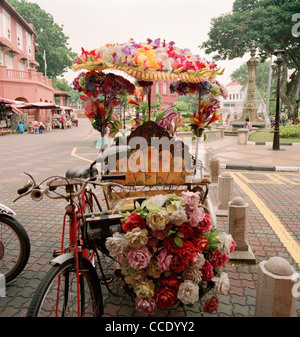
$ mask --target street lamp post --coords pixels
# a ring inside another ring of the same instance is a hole
[[[283,58],[282,58],[284,51],[285,50],[278,49],[274,51],[274,54],[277,58],[275,62],[277,66],[277,80],[276,101],[276,105],[275,126],[274,131],[273,146],[273,150],[280,150],[279,126],[280,118],[279,110],[280,108],[280,77],[281,67],[283,62]]]

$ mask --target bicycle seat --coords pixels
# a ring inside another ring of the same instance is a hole
[[[70,168],[66,173],[66,178],[81,178],[85,179],[89,177],[90,171],[90,166],[78,166],[76,167]],[[97,169],[94,166],[92,172],[93,173],[93,177],[95,177],[98,173]]]

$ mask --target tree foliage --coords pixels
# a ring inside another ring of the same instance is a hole
[[[262,60],[267,59],[278,48],[285,50],[283,72],[282,79],[281,98],[288,109],[289,117],[292,116],[295,106],[295,102],[299,95],[300,79],[300,38],[293,36],[292,29],[295,24],[292,20],[292,16],[296,13],[300,11],[300,4],[298,0],[235,0],[233,6],[232,12],[220,16],[212,19],[212,25],[208,35],[210,38],[199,47],[204,49],[207,54],[216,53],[213,58],[217,60],[233,59],[244,55],[250,50],[253,40],[259,49],[259,55]],[[293,73],[290,79],[288,77],[288,69],[293,69]]]
[[[44,51],[46,52],[47,66],[47,77],[54,78],[58,76],[62,76],[64,72],[66,72],[71,63],[65,55],[69,54],[74,57],[76,56],[68,46],[68,39],[70,38],[63,33],[63,27],[55,23],[52,15],[41,9],[39,5],[35,3],[31,3],[24,0],[8,0],[9,4],[15,7],[16,11],[24,18],[26,22],[33,24],[34,30],[37,35],[36,42],[36,60],[40,65],[37,70],[44,73],[44,62],[43,57]]]

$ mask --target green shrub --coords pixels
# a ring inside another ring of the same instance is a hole
[[[283,138],[300,138],[300,125],[288,125],[284,126],[280,126],[280,137]]]

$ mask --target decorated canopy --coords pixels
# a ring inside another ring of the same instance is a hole
[[[198,83],[207,79],[211,81],[215,79],[217,75],[221,75],[224,70],[217,68],[216,64],[191,53],[189,49],[181,49],[175,46],[173,41],[166,43],[165,40],[157,39],[154,40],[148,39],[146,43],[137,43],[132,39],[128,42],[119,44],[117,43],[112,43],[101,46],[91,51],[87,51],[82,48],[82,54],[75,59],[75,63],[71,66],[75,70],[79,70],[84,69],[102,71],[106,69],[117,69],[125,72],[139,81],[147,81],[173,79],[189,83]]]

